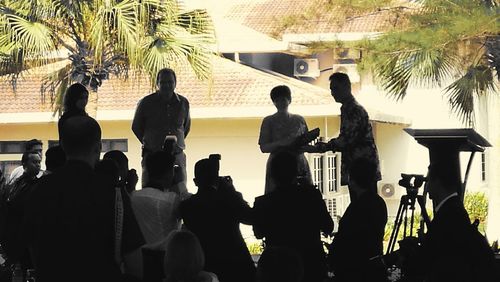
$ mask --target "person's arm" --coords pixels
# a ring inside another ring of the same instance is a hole
[[[123,228],[122,247],[121,245],[122,253],[122,258],[124,263],[125,273],[133,276],[142,280],[143,274],[142,264],[143,264],[141,247],[146,243],[139,226],[132,208],[131,200],[127,193],[122,190],[123,200]]]
[[[186,98],[186,105],[187,111],[186,116],[184,122],[184,137],[188,137],[187,136],[190,131],[191,124],[190,111],[190,107],[189,103]]]
[[[316,194],[318,205],[318,213],[320,226],[319,226],[321,231],[325,233],[330,235],[333,231],[334,225],[333,221],[329,213],[325,203],[323,199],[322,198],[321,194],[318,190],[314,190]]]
[[[144,132],[144,115],[142,107],[143,107],[143,99],[138,102],[134,116],[132,123],[132,131],[133,131],[135,135],[141,143],[143,142]]]
[[[362,135],[366,133],[366,129],[369,122],[367,113],[359,106],[351,109],[342,113],[341,120],[341,125],[339,137],[331,139],[328,143],[329,149],[335,151],[342,151],[348,146],[356,143]]]
[[[252,226],[254,235],[257,239],[261,239],[265,237],[265,227],[263,227],[263,223],[264,217],[262,214],[262,207],[261,202],[257,199],[255,199],[254,205],[251,211],[252,213],[253,221],[254,221]]]

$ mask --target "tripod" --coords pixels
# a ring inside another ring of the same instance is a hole
[[[402,178],[399,182],[399,185],[406,188],[407,195],[402,195],[395,220],[394,225],[388,245],[386,254],[393,253],[401,225],[403,224],[403,239],[409,237],[413,237],[413,232],[415,208],[417,202],[420,208],[422,219],[420,223],[420,228],[418,231],[418,235],[419,239],[423,235],[424,229],[424,224],[429,227],[430,220],[425,207],[425,199],[427,190],[425,186],[423,195],[418,195],[418,188],[421,187],[426,178],[422,175],[408,174],[401,174]],[[410,221],[408,227],[408,213],[410,210]]]

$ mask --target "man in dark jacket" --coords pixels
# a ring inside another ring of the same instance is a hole
[[[218,161],[211,159],[202,159],[195,164],[195,183],[198,187],[198,192],[185,201],[181,202],[180,209],[185,226],[199,238],[206,257],[205,270],[215,273],[221,282],[251,282],[255,281],[255,266],[243,239],[239,227],[240,222],[249,224],[250,207],[243,199],[241,194],[235,191],[230,178],[226,177],[222,178],[218,177]]]
[[[297,184],[297,157],[284,151],[274,157],[271,163],[272,176],[277,185],[275,191],[256,198],[254,205],[254,233],[257,238],[265,238],[266,247],[287,247],[297,252],[304,266],[304,277],[302,281],[307,282],[323,281],[326,275],[325,255],[320,237],[322,231],[328,234],[333,231],[333,223],[326,206],[319,191],[311,187],[302,187]]]
[[[23,226],[23,234],[31,252],[36,271],[37,281],[122,281],[120,267],[115,258],[115,244],[120,244],[126,270],[141,279],[141,260],[139,248],[145,243],[129,205],[123,207],[123,226],[117,226],[115,222],[115,189],[106,186],[107,182],[100,179],[94,171],[94,167],[99,158],[101,150],[101,129],[95,120],[87,116],[69,117],[63,124],[60,133],[60,141],[67,158],[66,164],[55,172],[40,179],[30,197]],[[117,227],[123,227],[122,238],[116,238]],[[132,265],[139,266],[136,270]]]
[[[355,193],[358,200],[351,202],[339,223],[339,229],[330,247],[328,261],[335,274],[336,280],[334,281],[345,282],[349,281],[356,282],[371,282],[386,281],[385,269],[379,266],[373,258],[383,254],[383,243],[384,231],[387,220],[387,210],[385,202],[376,192],[377,179],[374,166],[377,165],[368,159],[358,159],[352,164],[350,172],[351,188]]]
[[[23,268],[28,268],[32,267],[30,258],[26,247],[20,240],[21,225],[24,219],[26,202],[38,178],[37,177],[40,171],[41,158],[38,152],[33,151],[31,152],[25,152],[22,157],[22,163],[24,170],[22,175],[9,185],[5,201],[5,208],[1,211],[5,213],[1,215],[5,220],[1,227],[1,242],[10,263],[21,263]]]
[[[469,216],[456,191],[461,187],[459,170],[448,162],[444,161],[431,163],[429,171],[428,180],[429,197],[433,200],[434,210],[434,216],[427,233],[422,243],[422,259],[418,259],[426,265],[420,268],[425,270],[423,274],[428,282],[441,281],[498,281],[498,277],[494,278],[494,259],[493,254],[486,240],[471,223]]]

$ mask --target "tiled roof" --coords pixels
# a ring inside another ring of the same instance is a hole
[[[310,0],[270,0],[257,2],[250,1],[233,6],[225,15],[226,18],[254,29],[260,32],[275,36],[277,29],[281,24],[282,19],[292,15],[299,15],[308,9],[313,2]],[[398,20],[397,15],[391,11],[387,10],[383,10],[369,14],[349,18],[341,25],[335,23],[335,19],[343,16],[331,12],[317,13],[298,26],[291,27],[282,32],[287,34],[294,33],[298,34],[307,33],[341,33],[380,32],[385,31],[392,27]]]
[[[293,105],[318,105],[333,104],[333,100],[326,89],[320,88],[298,80],[280,75],[263,72],[223,58],[215,57],[213,63],[213,74],[212,81],[200,81],[190,69],[186,69],[177,71],[178,82],[177,91],[188,98],[192,108],[229,107],[246,107],[273,106],[269,96],[270,90],[275,86],[283,84],[287,85],[292,89]],[[51,111],[49,101],[42,103],[40,96],[40,88],[43,75],[54,69],[64,66],[65,62],[60,62],[46,66],[34,69],[22,74],[17,84],[17,88],[15,94],[8,82],[2,82],[0,86],[0,113],[22,113]],[[125,81],[114,77],[104,81],[98,92],[98,111],[108,110],[112,111],[119,110],[134,110],[138,100],[151,92],[150,80],[145,76],[139,77],[132,77]]]

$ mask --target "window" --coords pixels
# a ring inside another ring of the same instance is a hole
[[[128,150],[128,140],[126,139],[103,139],[102,142],[102,152],[107,152],[113,150],[118,150],[123,152],[127,152]]]
[[[14,169],[21,165],[21,161],[20,160],[18,161],[0,161],[0,169],[5,177],[9,179],[10,175]]]
[[[328,176],[327,180],[328,186],[328,191],[333,192],[337,192],[338,188],[337,175],[337,155],[327,155],[327,168]]]
[[[314,155],[313,158],[312,174],[313,182],[321,192],[322,193],[324,193],[323,176],[323,155]]]
[[[0,141],[0,154],[21,154],[25,151],[24,150],[25,141]]]
[[[335,218],[337,215],[337,206],[336,199],[334,198],[330,199],[325,199],[325,200],[327,207],[329,213],[332,218]]]
[[[311,175],[312,173],[313,182],[322,193],[324,194],[328,192],[338,192],[339,183],[338,179],[339,171],[339,154],[325,153],[327,154],[314,154],[310,159]]]
[[[107,152],[113,150],[118,150],[123,152],[127,152],[128,150],[128,140],[126,139],[102,139],[102,152]],[[49,147],[52,147],[59,144],[59,140],[49,140]]]
[[[482,152],[481,155],[481,179],[482,181],[486,181],[486,156],[485,152]]]

